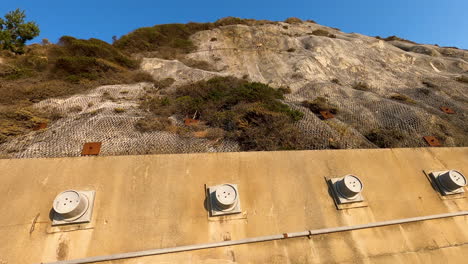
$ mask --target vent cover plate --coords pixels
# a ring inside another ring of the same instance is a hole
[[[456,189],[450,190],[444,186],[443,181],[443,175],[447,175],[445,174],[453,171],[447,170],[445,171],[438,171],[430,172],[430,175],[434,180],[441,194],[445,196],[449,195],[460,194],[465,192],[464,190],[464,186],[460,186],[460,187]],[[463,179],[466,186],[466,180],[463,176]],[[458,174],[462,174],[460,172],[456,171]]]
[[[92,213],[94,205],[95,191],[79,191],[70,190],[60,193],[54,200],[53,209],[53,213],[52,226],[69,224],[86,223],[91,222]]]
[[[208,187],[207,192],[210,208],[210,212],[211,216],[217,216],[231,214],[241,213],[240,201],[238,189],[237,184],[224,184]]]
[[[362,192],[363,185],[360,179],[353,175],[347,175],[344,177],[336,178],[332,178],[324,177],[329,189],[329,193],[333,200],[335,205],[338,210],[349,209],[354,208],[367,207],[368,203],[365,198]],[[347,190],[344,195],[348,194],[352,198],[347,198],[340,193],[344,190],[338,190],[343,189]],[[349,184],[354,184],[354,177],[356,180],[356,186],[351,186],[349,189]],[[340,182],[345,185],[340,188],[339,186]],[[354,176],[346,178],[345,180],[346,176]]]
[[[353,203],[360,202],[364,201],[364,198],[361,192],[357,193],[354,197],[350,198],[347,198],[343,195],[341,193],[338,186],[341,181],[344,178],[333,178],[329,180],[332,185],[334,193],[334,195],[337,199],[337,202],[341,203],[339,204]]]

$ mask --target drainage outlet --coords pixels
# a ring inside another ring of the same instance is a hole
[[[465,176],[460,172],[456,170],[451,170],[447,171],[441,171],[431,172],[432,175],[442,194],[443,195],[449,195],[453,194],[464,193],[464,188],[468,182]]]
[[[53,203],[53,210],[54,212],[52,225],[74,224],[79,223],[85,223],[90,222],[91,219],[95,193],[94,191],[83,191],[67,190],[57,195]]]
[[[330,179],[331,185],[332,183],[333,194],[336,201],[341,204],[348,203],[361,202],[365,200],[362,195],[363,185],[362,181],[358,177],[354,175],[347,175],[341,178],[334,178]]]
[[[230,214],[241,213],[240,202],[238,190],[236,184],[220,184],[222,185],[213,186],[208,188],[208,197],[210,204],[210,211],[212,216],[216,216]]]

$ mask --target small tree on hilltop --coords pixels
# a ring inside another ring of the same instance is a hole
[[[34,22],[25,22],[25,12],[19,9],[14,10],[16,11],[11,11],[6,14],[4,19],[0,18],[0,49],[9,50],[18,54],[24,53],[25,42],[34,38],[38,36],[40,32],[38,25]]]

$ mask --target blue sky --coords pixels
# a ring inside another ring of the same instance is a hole
[[[55,43],[61,35],[69,35],[80,38],[98,38],[110,42],[113,35],[120,36],[140,27],[167,23],[210,22],[222,17],[231,16],[260,19],[281,20],[294,16],[303,19],[312,19],[323,25],[337,27],[346,32],[355,32],[372,36],[386,36],[395,35],[421,43],[436,44],[443,46],[456,46],[460,48],[468,49],[468,0],[397,0],[385,1],[355,0],[301,1],[293,0],[247,1],[243,0],[231,1],[167,1],[134,0],[130,1],[116,0],[82,0],[72,1],[42,0],[1,0],[0,15],[17,8],[25,10],[29,20],[37,21],[41,29],[41,35],[33,42],[38,42],[44,37]]]

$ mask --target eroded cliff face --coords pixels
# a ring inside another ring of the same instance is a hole
[[[0,146],[1,155],[5,157],[44,157],[80,155],[82,144],[86,142],[103,141],[102,155],[232,151],[240,150],[235,142],[224,140],[210,140],[196,134],[182,136],[169,132],[140,132],[134,129],[135,122],[146,114],[138,106],[140,99],[149,93],[164,95],[171,92],[178,86],[218,76],[231,76],[268,84],[273,87],[289,87],[291,91],[284,101],[289,106],[304,113],[304,118],[296,123],[306,136],[315,139],[314,148],[423,147],[427,145],[422,136],[436,136],[444,146],[468,146],[468,83],[463,81],[468,72],[468,51],[459,49],[417,44],[399,40],[387,41],[354,33],[350,34],[309,22],[293,24],[279,23],[253,26],[241,25],[231,25],[196,33],[190,37],[198,49],[178,60],[165,60],[158,58],[142,58],[141,68],[151,74],[157,81],[172,77],[175,81],[169,88],[159,89],[147,83],[99,87],[87,93],[67,98],[45,100],[36,105],[41,108],[55,107],[65,117],[49,124],[46,130],[35,131]],[[325,101],[337,111],[334,118],[323,120],[319,114],[311,112],[304,102]],[[442,111],[440,107],[448,107],[456,113],[450,115]],[[173,117],[172,122],[183,127],[181,118]]]

